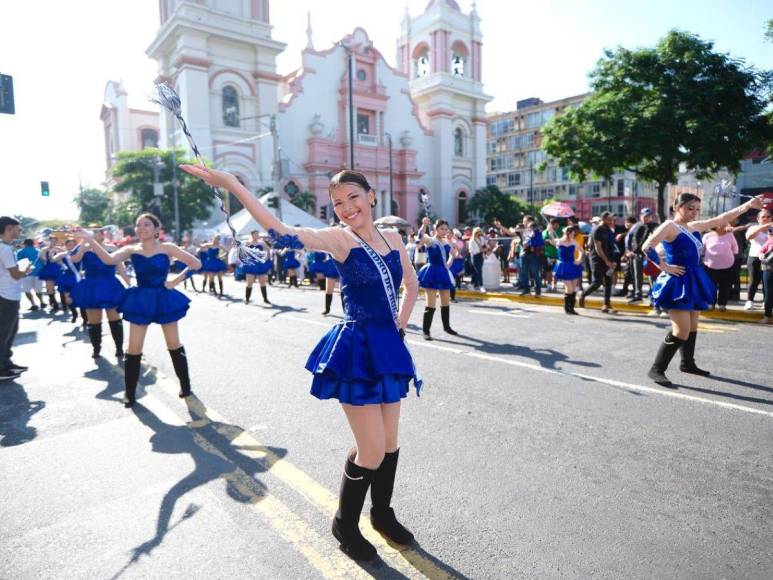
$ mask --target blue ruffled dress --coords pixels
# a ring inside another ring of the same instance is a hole
[[[270,258],[266,255],[266,261],[262,262],[256,260],[253,262],[245,263],[240,266],[242,273],[246,275],[249,274],[254,276],[265,275],[271,270],[272,266]],[[259,243],[249,244],[246,247],[262,252],[266,252],[266,249],[263,244]]]
[[[323,263],[323,273],[325,277],[338,280],[340,278],[340,274],[336,266],[336,262],[329,255]]]
[[[314,274],[318,274],[316,273],[324,274],[324,264],[326,257],[326,253],[322,252],[312,252],[309,261],[309,265],[308,272]]]
[[[135,253],[130,257],[136,274],[137,286],[126,289],[121,296],[118,309],[126,320],[134,324],[147,325],[151,323],[165,324],[174,322],[184,317],[189,307],[190,299],[182,293],[175,289],[169,289],[165,287],[170,265],[169,257],[164,253],[159,253],[148,257]]]
[[[63,293],[71,293],[78,282],[78,278],[76,275],[76,271],[80,274],[82,267],[82,262],[78,262],[77,264],[72,264],[72,269],[69,264],[66,264],[60,275],[57,279],[56,284],[58,290]],[[72,251],[69,256],[74,255],[77,250]]]
[[[283,265],[285,269],[295,269],[300,268],[301,265],[296,256],[295,252],[292,250],[288,250],[286,254],[284,254],[283,259]]]
[[[683,266],[686,270],[682,276],[675,276],[662,272],[657,278],[652,288],[651,297],[654,306],[667,310],[705,310],[713,303],[716,291],[714,283],[706,272],[700,260],[700,254],[701,236],[699,232],[687,233],[681,231],[673,242],[663,242],[667,264]]]
[[[44,265],[43,265],[38,274],[38,279],[45,281],[56,281],[62,273],[63,269],[62,265],[60,263],[46,260],[41,258],[51,258],[51,252],[46,251],[44,256],[42,251],[39,258]]]
[[[449,272],[449,270],[444,263],[443,254],[438,243],[434,242],[427,250],[428,258],[428,263],[423,266],[418,273],[419,286],[423,288],[441,290],[449,290],[455,286],[455,282]],[[442,244],[445,251],[446,260],[450,253],[451,249],[449,244]]]
[[[319,342],[309,357],[305,367],[314,375],[310,394],[320,399],[337,399],[342,403],[358,405],[394,403],[407,396],[410,382],[413,381],[418,396],[422,383],[415,370],[413,360],[395,324],[379,272],[364,249],[358,247],[352,249],[344,263],[335,262],[341,275],[341,291],[343,295],[345,316],[343,321],[331,329]],[[384,257],[397,289],[402,281],[402,270],[399,251],[393,250]]]
[[[452,263],[449,269],[454,277],[458,277],[462,273],[464,269],[464,258],[458,257],[453,259]]]
[[[568,246],[558,246],[558,260],[553,269],[553,275],[555,280],[565,280],[572,281],[582,277],[583,271],[583,265],[575,265],[575,245]]]
[[[119,299],[125,288],[116,277],[116,266],[105,264],[94,252],[86,251],[83,256],[81,263],[85,277],[73,287],[71,295],[74,305],[80,308],[91,309],[112,309],[116,307]]]
[[[220,248],[216,247],[210,247],[204,251],[204,258],[202,261],[202,266],[201,271],[214,273],[227,271],[227,264],[223,260],[219,258]]]

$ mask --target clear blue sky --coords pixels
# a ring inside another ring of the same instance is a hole
[[[17,115],[0,115],[0,166],[3,176],[1,213],[21,213],[40,218],[74,218],[78,215],[71,198],[78,191],[79,175],[84,185],[99,185],[104,178],[104,147],[99,112],[106,81],[123,78],[132,102],[142,104],[155,76],[156,65],[143,54],[158,29],[158,4],[156,0],[84,0],[77,2],[40,0],[4,3],[0,41],[0,72],[15,75]],[[587,75],[606,47],[652,45],[673,27],[716,41],[716,48],[747,60],[758,68],[773,69],[773,44],[764,43],[764,23],[773,16],[773,0],[722,1],[608,0],[478,0],[483,36],[483,79],[486,92],[495,98],[488,110],[511,110],[519,99],[535,96],[547,101],[587,91]],[[289,44],[278,60],[278,71],[285,74],[300,64],[300,52],[305,45],[306,12],[311,10],[315,47],[324,48],[361,25],[390,63],[395,62],[395,44],[406,3],[400,0],[273,0],[270,5],[275,38]],[[52,198],[40,198],[39,181],[51,181]],[[423,10],[429,0],[408,0],[413,15]],[[457,0],[466,13],[470,8],[471,0]]]

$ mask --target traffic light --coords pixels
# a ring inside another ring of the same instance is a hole
[[[45,181],[41,181],[41,195],[46,197],[50,196],[49,183],[50,182]]]
[[[275,209],[279,209],[279,199],[277,196],[273,196],[269,198],[268,203],[268,207]]]
[[[8,75],[0,74],[0,113],[11,114],[15,114],[14,96],[13,89],[13,78]]]
[[[328,217],[328,210],[327,206],[322,206],[320,209],[320,217],[323,221],[327,221]]]

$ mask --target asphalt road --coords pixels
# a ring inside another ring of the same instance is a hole
[[[437,319],[432,343],[420,338],[422,300],[417,304],[407,340],[426,384],[419,399],[412,391],[402,408],[400,466],[394,504],[400,518],[414,531],[420,545],[408,551],[391,547],[370,530],[382,559],[359,567],[341,554],[329,531],[346,450],[353,442],[338,404],[309,396],[305,357],[336,317],[321,317],[323,297],[319,290],[269,289],[275,308],[241,304],[242,286],[228,280],[225,288],[234,298],[192,295],[193,305],[181,326],[196,397],[184,402],[176,398],[176,380],[158,328],[151,329],[146,343],[140,402],[132,412],[120,404],[123,382],[105,334],[105,356],[94,363],[86,337],[63,318],[24,315],[15,360],[33,367],[19,381],[0,383],[0,578],[317,578],[321,577],[618,578],[772,578],[773,570],[773,370],[770,362],[771,330],[758,325],[710,322],[701,326],[697,362],[715,373],[706,379],[680,373],[674,364],[669,375],[680,388],[668,391],[649,382],[645,374],[669,322],[628,315],[609,317],[595,311],[569,318],[556,308],[491,301],[464,301],[452,306],[452,323],[461,336],[445,336]]]

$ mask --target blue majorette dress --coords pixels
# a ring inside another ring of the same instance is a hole
[[[326,254],[327,258],[323,263],[323,275],[327,278],[338,280],[340,278],[340,274],[336,266],[336,262],[332,258],[332,257]]]
[[[319,342],[309,357],[305,367],[314,375],[310,394],[320,399],[337,399],[342,403],[358,405],[393,403],[407,396],[409,384],[412,380],[418,396],[423,382],[416,371],[412,357],[396,325],[398,291],[403,276],[399,250],[393,249],[384,257],[362,242],[360,246],[353,248],[344,262],[336,264],[340,272],[345,316],[343,321],[331,329]]]
[[[265,275],[272,269],[272,262],[265,246],[261,243],[252,243],[247,245],[247,247],[259,252],[264,261],[256,260],[243,263],[240,267],[243,274],[256,276]]]
[[[286,269],[296,269],[300,268],[301,264],[297,258],[295,251],[288,249],[283,257],[283,267]]]
[[[434,239],[432,245],[427,249],[428,261],[417,273],[420,288],[443,290],[449,290],[455,286],[455,281],[449,269],[446,265],[448,256],[452,247],[448,244],[440,244]]]
[[[309,263],[308,272],[314,274],[324,274],[325,268],[324,264],[327,256],[327,254],[323,252],[312,252],[309,259]]]
[[[572,281],[582,277],[583,271],[583,266],[575,264],[575,245],[558,245],[558,259],[553,269],[553,275],[555,280],[565,280]]]
[[[464,268],[464,260],[460,255],[454,258],[450,267],[451,274],[456,278],[463,272]]]
[[[77,252],[77,249],[72,251],[69,255],[63,259],[64,268],[61,273],[56,282],[57,289],[61,292],[71,294],[75,286],[81,279],[81,275],[82,261],[75,264],[69,259]]]
[[[118,300],[125,289],[116,277],[116,266],[106,264],[92,251],[85,252],[81,261],[85,277],[76,284],[71,294],[74,305],[81,308],[90,309],[112,309],[117,306]]]
[[[138,253],[133,253],[131,259],[136,274],[137,286],[126,289],[122,295],[117,310],[122,313],[124,319],[135,324],[146,325],[152,323],[165,324],[177,321],[184,317],[189,307],[190,299],[182,293],[175,289],[169,289],[165,287],[171,261],[166,253],[160,253],[147,257]]]
[[[209,247],[204,252],[204,258],[202,261],[202,265],[201,272],[211,272],[213,273],[224,272],[228,269],[227,264],[223,260],[219,258],[220,248],[218,247]]]
[[[51,251],[41,252],[40,256],[41,260],[44,264],[39,273],[38,274],[38,279],[45,281],[56,281],[63,271],[63,267],[60,263],[51,261],[52,253]]]
[[[666,264],[684,266],[685,272],[680,276],[676,276],[663,272],[658,276],[652,288],[651,295],[653,305],[663,310],[706,310],[715,298],[715,285],[706,272],[700,260],[700,252],[702,245],[700,232],[691,233],[683,226],[679,226],[680,232],[673,242],[662,241],[665,252]]]

